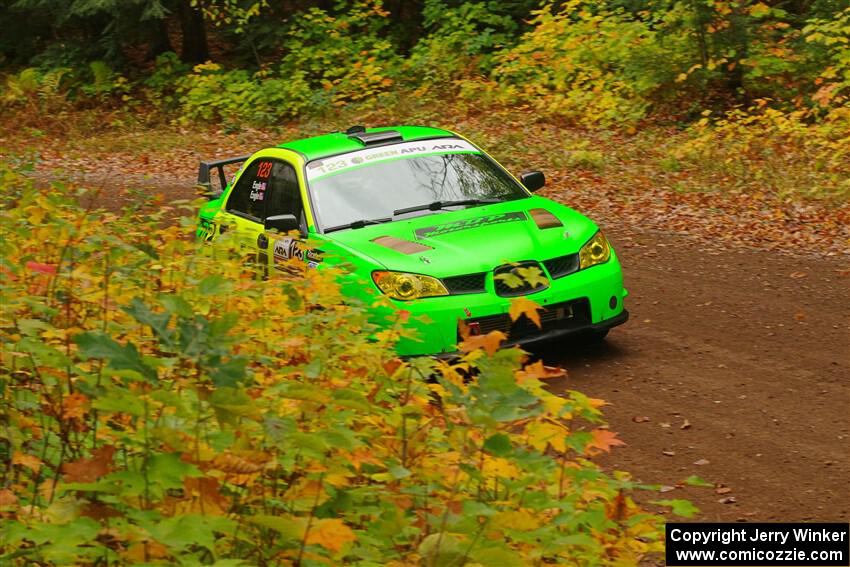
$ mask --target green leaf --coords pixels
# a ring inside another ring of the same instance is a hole
[[[95,398],[92,402],[92,407],[102,411],[114,413],[124,413],[139,417],[144,414],[144,404],[139,398],[126,390],[115,388],[110,388],[105,393]]]
[[[391,474],[394,479],[400,479],[410,477],[411,473],[408,469],[400,465],[396,465],[388,468],[388,472]]]
[[[512,449],[509,437],[501,432],[493,435],[486,440],[483,446],[484,449],[496,456],[504,456],[510,453]]]
[[[301,522],[294,518],[280,516],[260,515],[253,515],[245,518],[249,523],[274,530],[286,538],[296,541],[300,540],[303,536],[304,530],[304,526]]]
[[[167,312],[183,317],[192,317],[194,314],[192,307],[183,297],[173,294],[169,294],[160,296],[159,301],[165,308]]]
[[[137,297],[132,300],[130,305],[123,307],[124,311],[129,314],[140,323],[150,326],[153,331],[164,341],[168,344],[170,344],[172,332],[168,330],[168,324],[171,317],[171,313],[155,313]]]
[[[220,516],[203,516],[195,514],[189,514],[166,519],[148,529],[156,540],[171,548],[182,549],[195,545],[199,545],[213,552],[215,551],[215,532],[229,533],[235,530],[236,522]]]
[[[217,388],[235,388],[245,379],[248,360],[242,357],[234,357],[228,361],[220,364],[210,372],[210,378]]]
[[[163,489],[176,489],[183,488],[183,481],[184,477],[200,477],[204,474],[193,464],[182,461],[179,453],[159,453],[151,456],[146,462],[148,477],[154,482],[162,486]]]
[[[205,277],[198,285],[198,292],[206,296],[227,293],[231,290],[232,286],[231,282],[221,276],[216,274]]]
[[[152,383],[157,383],[157,375],[156,370],[145,363],[134,344],[121,345],[105,334],[100,332],[87,332],[75,336],[74,340],[86,357],[104,359],[108,361],[109,366],[117,370],[133,370]]]
[[[688,500],[680,499],[676,499],[674,500],[661,500],[653,501],[650,503],[662,506],[670,507],[673,513],[678,516],[688,518],[693,517],[700,510]]]
[[[469,555],[473,562],[484,567],[523,567],[528,564],[523,557],[516,552],[512,550],[499,547],[490,547],[486,548],[473,550]]]
[[[695,475],[692,475],[685,479],[684,484],[691,486],[704,487],[711,487],[714,485],[708,482],[701,478]]]

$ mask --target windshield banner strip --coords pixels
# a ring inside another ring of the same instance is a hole
[[[454,138],[443,138],[402,143],[365,149],[339,156],[309,162],[306,167],[308,182],[333,174],[339,173],[345,170],[388,160],[439,153],[445,154],[458,153],[480,153],[479,150],[466,141]]]

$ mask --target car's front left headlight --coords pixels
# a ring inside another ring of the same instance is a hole
[[[401,300],[412,300],[426,297],[450,295],[448,291],[440,280],[432,277],[419,274],[387,271],[374,271],[372,275],[373,280],[379,289],[385,294],[394,299]]]
[[[604,235],[601,231],[597,231],[595,235],[582,246],[579,253],[580,259],[580,269],[584,269],[595,265],[605,263],[610,259],[611,253],[610,245]]]

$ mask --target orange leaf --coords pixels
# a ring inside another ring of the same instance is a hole
[[[175,503],[176,513],[198,513],[210,515],[223,515],[227,512],[230,503],[229,499],[221,494],[218,480],[210,477],[200,477],[196,478],[186,477],[184,481],[183,499]]]
[[[34,472],[38,472],[42,464],[41,460],[37,457],[16,451],[13,455],[12,462],[13,465],[20,465],[29,468]]]
[[[559,367],[555,367],[544,365],[543,362],[538,360],[537,362],[527,365],[521,370],[517,371],[515,374],[517,382],[521,384],[526,381],[535,379],[540,380],[559,378],[565,378],[567,375],[567,371]]]
[[[622,440],[618,439],[616,433],[605,429],[596,429],[592,431],[592,440],[585,449],[587,453],[592,449],[597,449],[606,452],[610,452],[611,447],[618,446],[625,446],[625,444]]]
[[[31,261],[26,262],[26,268],[33,272],[49,275],[55,275],[57,271],[56,266],[48,264]]]
[[[306,544],[318,544],[333,552],[339,552],[346,543],[355,541],[357,539],[354,533],[342,520],[336,519],[318,519],[311,527],[307,535],[306,540]]]
[[[512,321],[516,321],[522,314],[529,318],[538,328],[542,328],[540,317],[538,311],[541,307],[533,301],[525,297],[519,297],[512,300],[509,309],[509,314]]]
[[[493,331],[485,335],[468,336],[459,346],[461,352],[471,352],[482,347],[488,355],[492,356],[499,348],[501,344],[507,337],[502,331]]]
[[[114,446],[104,446],[92,451],[91,458],[81,458],[74,462],[66,463],[61,467],[67,482],[78,482],[83,483],[94,482],[111,471],[112,459],[116,450]]]
[[[62,414],[64,419],[80,418],[84,417],[87,409],[89,399],[84,395],[79,393],[74,393],[64,398],[63,403],[63,409]]]
[[[606,516],[610,519],[619,522],[621,522],[628,517],[628,504],[625,496],[622,490],[619,490],[614,500],[607,503],[606,506]]]
[[[404,364],[401,360],[397,358],[393,358],[383,363],[383,367],[388,376],[393,376],[398,369]]]
[[[17,497],[11,490],[7,489],[2,489],[0,492],[0,507],[14,506],[18,501]]]

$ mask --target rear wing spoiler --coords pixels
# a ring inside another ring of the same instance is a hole
[[[225,173],[225,166],[237,163],[241,163],[250,158],[250,154],[242,156],[210,161],[201,161],[199,165],[197,185],[199,189],[199,192],[211,199],[218,198],[223,193],[227,186],[227,181]],[[217,173],[219,184],[218,188],[214,189],[211,182],[211,174],[213,169],[217,169]]]

